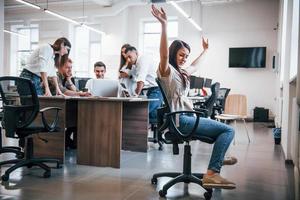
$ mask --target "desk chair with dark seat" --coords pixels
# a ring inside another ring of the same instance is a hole
[[[223,113],[225,109],[225,105],[226,99],[231,89],[229,88],[220,88],[218,96],[215,104],[213,108],[214,112],[213,110],[214,113],[219,115]]]
[[[59,168],[59,160],[47,158],[33,158],[33,139],[32,135],[42,132],[54,132],[58,130],[57,124],[58,120],[58,112],[61,108],[50,107],[39,110],[39,100],[34,86],[31,81],[28,79],[17,77],[3,76],[5,77],[0,77],[0,91],[3,104],[3,115],[2,126],[5,131],[6,137],[13,138],[17,138],[24,142],[23,147],[25,147],[25,159],[16,159],[0,162],[0,166],[7,164],[15,164],[7,169],[2,177],[2,181],[8,181],[10,173],[18,168],[26,166],[29,168],[33,166],[38,166],[45,170],[43,177],[47,178],[51,176],[51,170],[45,163],[56,163],[57,168]],[[50,125],[48,121],[45,117],[46,112],[51,110],[56,111],[56,116]],[[33,123],[40,112],[43,126],[38,126]],[[11,91],[4,87],[2,87],[8,83],[15,86],[15,91]],[[8,99],[15,99],[12,101]],[[46,142],[45,139],[41,139]]]
[[[163,97],[165,105],[164,109],[166,112],[164,116],[163,123],[158,123],[159,132],[163,135],[162,140],[167,144],[173,144],[173,154],[179,154],[179,149],[178,144],[184,143],[184,153],[183,160],[184,158],[183,167],[183,172],[167,172],[154,174],[151,180],[152,184],[157,184],[157,179],[161,177],[169,177],[173,178],[165,184],[159,192],[160,197],[165,197],[168,189],[177,183],[183,182],[186,183],[195,183],[202,186],[202,181],[204,174],[200,173],[191,173],[191,149],[190,142],[193,140],[199,140],[208,143],[214,143],[214,139],[206,137],[196,135],[195,131],[197,128],[200,118],[204,116],[203,113],[196,111],[184,111],[170,112],[170,105],[169,105],[164,91],[159,80],[157,78],[156,80],[162,92]],[[195,124],[191,132],[186,134],[181,132],[175,122],[176,115],[180,115],[181,114],[194,114],[197,116]],[[209,200],[212,196],[212,189],[207,189],[203,188],[207,191],[204,194],[206,200]]]
[[[205,109],[208,111],[205,113],[205,117],[211,117],[209,118],[214,119],[214,115],[215,115],[213,111],[214,111],[213,108],[217,99],[219,92],[220,87],[220,83],[218,82],[217,82],[211,85],[211,94],[209,98],[203,102],[195,102],[194,104],[194,108],[195,110],[204,111],[198,109]]]

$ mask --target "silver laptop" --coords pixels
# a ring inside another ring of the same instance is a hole
[[[101,79],[93,79],[91,85],[91,91],[90,91],[93,96],[108,97],[119,97],[119,83],[117,80]]]

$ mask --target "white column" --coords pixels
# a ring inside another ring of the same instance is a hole
[[[4,1],[0,0],[0,75],[1,77],[4,73],[4,31],[3,33],[4,27]]]

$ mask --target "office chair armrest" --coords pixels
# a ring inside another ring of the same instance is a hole
[[[175,111],[177,112],[173,112],[166,114],[166,115],[171,123],[172,127],[180,136],[181,137],[185,140],[190,140],[193,136],[198,126],[200,118],[203,114],[202,112],[194,111]],[[195,114],[196,116],[196,120],[193,128],[191,132],[186,134],[182,133],[177,127],[175,122],[174,121],[175,116],[176,118],[176,114]]]
[[[41,109],[39,112],[41,113],[42,117],[43,126],[45,127],[47,131],[52,132],[56,130],[58,121],[58,114],[59,110],[63,110],[61,108],[57,107],[48,107]],[[46,111],[50,111],[51,110],[56,110],[56,114],[54,120],[51,124],[48,124],[44,114]]]
[[[208,110],[204,108],[194,108],[195,111],[200,112],[202,113],[202,117],[208,117]]]

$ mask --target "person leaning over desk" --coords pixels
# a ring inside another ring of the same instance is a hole
[[[187,67],[184,66],[190,53],[190,48],[188,44],[180,40],[174,40],[168,49],[167,28],[167,16],[165,12],[162,8],[159,10],[152,4],[152,14],[161,24],[162,30],[160,44],[160,64],[157,73],[166,94],[167,101],[171,107],[171,112],[178,111],[193,111],[193,103],[187,98],[190,82],[190,75],[198,70],[197,68],[199,61],[203,54],[208,48],[208,41],[205,41],[202,37],[202,42],[203,52]],[[214,188],[233,189],[236,187],[235,183],[231,182],[220,176],[222,165],[229,164],[236,164],[233,162],[228,162],[224,158],[225,154],[233,139],[235,131],[232,127],[223,123],[210,119],[201,117],[198,124],[195,134],[216,139],[214,145],[207,171],[202,180],[203,187],[208,188]],[[183,132],[189,132],[193,129],[196,119],[195,115],[184,114],[179,115],[179,129]]]
[[[49,86],[48,81],[48,76],[53,80],[57,96],[63,94],[59,88],[56,75],[56,69],[63,63],[64,63],[68,56],[71,46],[71,44],[68,39],[63,37],[58,39],[52,44],[46,44],[40,46],[32,52],[27,61],[26,65],[20,75],[20,77],[28,78],[32,81],[34,85],[38,95],[52,96]]]
[[[58,81],[58,85],[60,89],[65,96],[90,96],[92,95],[88,92],[83,92],[78,90],[74,84],[72,74],[72,61],[69,57],[67,61],[67,62],[58,68],[57,75]]]
[[[94,71],[96,79],[104,79],[106,71],[106,66],[103,62],[99,61],[94,64]],[[94,79],[89,79],[91,80],[88,80],[85,86],[86,89],[90,92],[92,89],[92,80]]]
[[[135,68],[135,74],[133,74],[133,77],[136,82],[136,87],[135,91],[136,95],[140,95],[143,89],[147,91],[146,95],[148,99],[159,99],[156,101],[151,101],[149,104],[149,119],[150,123],[155,122],[156,122],[157,116],[157,108],[161,106],[163,100],[161,92],[155,80],[157,76],[156,73],[156,68],[152,65],[154,65],[154,61],[149,57],[144,55],[139,55],[135,47],[131,46],[126,48],[125,53],[129,60],[131,65],[132,63],[132,67]]]
[[[130,60],[125,53],[126,49],[127,48],[131,46],[130,44],[123,44],[121,48],[120,64],[119,67],[119,81],[123,89],[125,87],[129,93],[129,95],[133,96],[137,93],[135,93],[136,86],[136,82],[133,77],[135,73],[135,69],[130,62]]]

